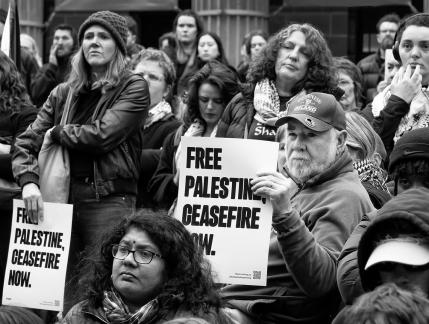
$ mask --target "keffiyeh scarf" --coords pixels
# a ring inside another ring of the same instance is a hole
[[[254,93],[253,104],[256,111],[254,118],[257,121],[266,125],[274,126],[279,116],[281,110],[280,103],[280,98],[276,88],[274,82],[268,79],[264,79],[257,83],[255,87]],[[291,98],[289,100],[286,106],[291,102],[296,99],[306,94],[306,91],[303,89]]]
[[[150,323],[156,316],[158,312],[158,303],[156,299],[149,302],[143,306],[136,312],[132,314],[119,295],[113,288],[109,291],[104,291],[104,298],[102,303],[104,311],[109,322],[113,324],[139,324]]]
[[[280,109],[280,101],[279,96],[277,90],[273,81],[265,79],[256,84],[254,92],[254,97],[253,102],[256,113],[254,119],[264,124],[270,125],[274,125],[276,120],[277,120]]]
[[[387,179],[387,175],[386,171],[379,167],[375,161],[370,159],[361,160],[353,162],[354,169],[358,172],[361,183],[367,182],[371,184],[375,188],[382,191],[389,192],[386,184]]]

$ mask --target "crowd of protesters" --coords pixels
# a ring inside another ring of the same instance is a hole
[[[139,45],[136,20],[107,10],[91,14],[77,30],[67,24],[55,27],[48,62],[43,65],[35,42],[29,35],[21,34],[21,72],[7,55],[0,53],[0,184],[9,190],[0,189],[0,288],[3,284],[12,216],[12,198],[22,198],[32,221],[43,220],[44,212],[38,157],[46,138],[69,151],[70,179],[68,203],[74,206],[63,313],[47,313],[16,307],[0,306],[0,323],[185,323],[252,324],[301,323],[308,324],[351,323],[429,323],[429,55],[429,14],[417,14],[401,19],[397,14],[386,14],[376,24],[379,50],[356,64],[346,57],[334,57],[322,32],[308,23],[292,23],[271,36],[260,30],[251,31],[243,41],[242,60],[235,69],[228,61],[220,36],[205,29],[200,17],[193,10],[183,10],[172,21],[172,31],[160,37],[158,50]],[[279,143],[277,171],[256,173],[251,183],[253,193],[270,200],[273,208],[266,286],[216,285],[209,262],[182,223],[172,216],[177,202],[183,136],[252,139]],[[4,23],[5,13],[0,12],[0,28]],[[386,55],[392,48],[393,58]]]

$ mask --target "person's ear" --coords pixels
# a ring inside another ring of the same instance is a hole
[[[337,133],[337,147],[341,148],[345,148],[346,144],[347,135],[348,135],[346,130],[342,130]]]
[[[167,85],[163,93],[163,99],[165,100],[168,96],[171,90],[172,90],[172,86],[171,85]]]
[[[381,156],[378,152],[375,152],[373,156],[373,158],[379,167],[380,165],[381,167],[383,160]]]

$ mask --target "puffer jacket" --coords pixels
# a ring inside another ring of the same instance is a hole
[[[216,137],[237,138],[244,138],[251,125],[253,118],[256,113],[256,111],[252,103],[244,97],[242,93],[239,93],[232,99],[225,109],[219,122],[216,134]]]
[[[357,65],[361,70],[364,81],[364,92],[366,99],[367,103],[371,102],[377,93],[377,87],[378,83],[384,79],[384,59],[381,58],[379,50],[377,52],[366,57],[359,61]]]
[[[141,168],[141,136],[142,126],[147,115],[150,100],[148,86],[143,76],[125,72],[119,85],[103,93],[99,101],[89,124],[79,125],[66,123],[58,133],[61,145],[72,150],[78,150],[92,155],[94,160],[94,184],[97,196],[105,196],[116,192],[137,193],[137,182]],[[16,139],[12,165],[14,176],[21,187],[30,182],[38,184],[39,180],[39,169],[37,159],[46,131],[59,124],[63,113],[69,89],[68,84],[62,83],[53,90],[39,112],[35,121]],[[76,108],[79,94],[73,94],[70,103],[70,117]]]
[[[422,187],[406,190],[388,202],[377,212],[377,216],[367,229],[363,234],[359,243],[357,256],[360,275],[363,289],[367,291],[374,289],[377,285],[377,280],[371,276],[371,272],[364,269],[367,262],[375,247],[377,234],[384,233],[389,224],[396,223],[400,220],[406,221],[415,227],[417,231],[424,233],[429,238],[429,216],[428,212],[429,208],[429,189]],[[390,233],[393,237],[400,232]]]
[[[367,277],[363,270],[368,259],[374,248],[373,244],[374,233],[384,226],[388,222],[396,221],[398,219],[404,219],[414,223],[429,234],[429,216],[426,211],[429,210],[429,190],[424,188],[410,189],[393,198],[389,201],[379,210],[365,215],[346,243],[342,251],[338,261],[337,282],[344,304],[352,304],[356,298],[365,292],[364,287],[368,288],[368,283],[372,279]]]

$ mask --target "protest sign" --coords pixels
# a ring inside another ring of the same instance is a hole
[[[272,219],[272,207],[270,201],[253,194],[250,182],[256,175],[257,171],[275,171],[277,163],[278,143],[265,141],[236,139],[192,137],[182,137],[180,158],[178,164],[179,172],[179,186],[177,203],[174,215],[185,225],[199,245],[202,246],[207,258],[211,262],[215,275],[216,281],[223,283],[230,283],[250,285],[266,285],[266,277],[270,234]]]
[[[23,200],[14,200],[12,226],[4,284],[2,303],[6,305],[26,307],[56,311],[63,310],[64,287],[71,235],[73,206],[68,204],[44,203],[44,219],[37,224],[33,223],[27,215]]]

